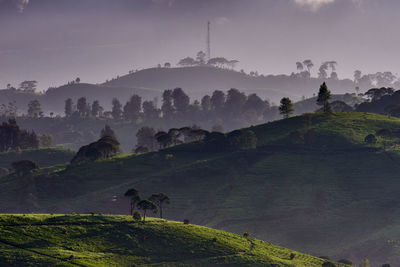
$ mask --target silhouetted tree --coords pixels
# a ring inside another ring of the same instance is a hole
[[[166,90],[163,92],[162,99],[163,103],[161,108],[163,115],[164,118],[168,120],[171,119],[174,113],[173,100],[172,93],[174,92],[171,90]]]
[[[144,222],[146,218],[146,214],[148,210],[153,211],[155,213],[157,213],[157,207],[152,201],[148,200],[142,200],[136,204],[138,209],[143,211],[143,220]]]
[[[329,100],[331,97],[331,92],[329,91],[327,86],[325,82],[320,86],[320,87],[317,100],[317,105],[322,106],[323,108],[323,112],[326,113],[330,113],[332,112]]]
[[[160,148],[165,148],[171,145],[172,145],[173,141],[172,137],[167,133],[162,131],[156,133],[155,137],[160,146]]]
[[[203,65],[207,62],[205,61],[206,59],[206,55],[203,51],[199,51],[196,56],[196,58],[197,64],[202,65]]]
[[[171,63],[167,62],[164,64],[164,68],[170,68],[171,67]]]
[[[215,90],[212,95],[211,100],[211,104],[212,108],[217,114],[221,114],[221,113],[223,110],[225,102],[225,93],[219,90]]]
[[[376,137],[374,136],[376,135],[370,134],[366,136],[365,139],[364,139],[367,144],[375,144],[377,141]]]
[[[154,129],[150,127],[145,126],[141,128],[138,131],[136,135],[137,139],[137,147],[145,147],[149,150],[147,151],[154,151],[156,148],[157,141],[155,137],[155,135],[156,133]]]
[[[170,204],[170,199],[167,195],[163,193],[158,193],[160,194],[154,194],[148,199],[151,201],[155,204],[156,204],[159,210],[160,214],[160,218],[163,218],[163,205],[166,204]]]
[[[190,99],[188,95],[180,88],[175,88],[172,93],[172,96],[174,107],[177,113],[181,115],[185,114],[188,110]]]
[[[39,137],[40,143],[41,146],[44,147],[51,147],[53,140],[53,136],[51,135],[46,135],[44,134]]]
[[[106,136],[110,136],[116,139],[116,137],[115,133],[109,125],[105,125],[105,127],[101,130],[100,134],[100,138],[102,138]]]
[[[201,101],[202,112],[207,112],[211,110],[211,97],[208,95],[204,95]]]
[[[33,80],[31,81],[24,81],[20,84],[19,89],[27,92],[34,92],[36,90],[37,82],[38,81]]]
[[[285,119],[290,117],[290,116],[294,111],[294,107],[292,102],[289,98],[285,97],[281,99],[279,109],[280,114],[283,115],[283,116]]]
[[[140,194],[138,190],[134,188],[130,188],[132,189],[127,190],[125,194],[124,195],[125,197],[129,197],[130,199],[130,213],[132,216],[137,203],[139,203],[141,199],[140,196]]]
[[[296,62],[296,69],[300,72],[302,72],[304,70],[304,66],[302,62]]]
[[[142,100],[140,96],[137,95],[133,95],[124,107],[123,115],[126,120],[131,120],[132,122],[136,122],[139,117],[141,109],[142,104]]]
[[[32,118],[36,118],[43,117],[43,114],[40,102],[37,100],[33,100],[29,102],[28,107],[28,116]]]
[[[104,109],[103,108],[100,104],[98,100],[95,100],[92,105],[91,111],[91,115],[94,117],[99,117],[101,116]]]
[[[117,98],[114,98],[112,101],[112,115],[114,119],[119,120],[122,118],[122,114],[123,114],[122,110],[122,106],[120,102]]]
[[[77,104],[77,110],[79,114],[80,117],[87,117],[89,114],[88,109],[88,105],[87,101],[85,97],[82,97],[78,99]]]
[[[104,136],[97,141],[85,146],[81,147],[75,156],[71,161],[71,164],[77,164],[89,161],[94,161],[100,159],[108,158],[112,157],[116,155],[120,152],[119,143],[114,137],[110,136]]]
[[[193,66],[197,64],[196,60],[190,57],[187,57],[183,59],[178,62],[178,65],[185,67],[188,66]]]
[[[145,121],[151,121],[159,118],[159,114],[160,112],[154,105],[153,101],[144,101],[142,105],[143,107],[143,112]]]
[[[314,65],[312,61],[308,59],[309,60],[305,60],[304,59],[303,64],[307,69],[308,73],[311,74],[311,70]]]
[[[226,100],[225,105],[225,109],[226,113],[230,118],[234,118],[242,113],[243,106],[244,106],[247,100],[247,96],[243,93],[236,89],[233,88],[228,91]]]
[[[65,102],[65,115],[66,117],[70,117],[73,113],[73,102],[71,98],[68,98]]]

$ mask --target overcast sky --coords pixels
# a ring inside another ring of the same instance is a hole
[[[399,49],[400,1],[396,0],[0,0],[0,88],[9,83],[16,84],[25,79],[38,79],[40,89],[60,85],[79,76],[83,82],[102,82],[117,75],[126,74],[129,70],[155,66],[159,63],[170,62],[175,65],[181,58],[194,55],[200,50],[206,50],[206,20],[212,21],[212,56],[222,56],[240,61],[239,67],[248,71],[255,70],[264,74],[289,74],[297,69],[294,62],[310,58],[315,64],[313,75],[317,74],[318,66],[322,61],[335,60],[339,63],[338,72],[341,77],[351,77],[355,69],[370,72],[390,70],[396,73],[400,72]]]

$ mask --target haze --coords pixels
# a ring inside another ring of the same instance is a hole
[[[206,38],[206,23],[209,19],[212,24],[212,55],[240,60],[238,68],[248,71],[256,70],[261,74],[289,74],[297,69],[294,62],[310,58],[318,65],[325,60],[335,60],[339,63],[338,68],[339,77],[351,78],[356,68],[368,73],[389,70],[397,74],[400,64],[396,57],[399,38],[396,34],[399,19],[397,11],[400,7],[400,2],[395,0],[251,0],[118,0],[0,0],[0,88],[9,83],[15,85],[24,80],[34,79],[39,81],[39,91],[62,84],[79,76],[83,82],[97,83],[116,76],[125,74],[130,70],[155,66],[159,63],[170,62],[174,65],[183,57],[193,56],[200,50],[205,50]],[[316,76],[317,68],[311,75]]]

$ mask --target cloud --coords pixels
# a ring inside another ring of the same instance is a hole
[[[21,13],[24,11],[25,7],[29,4],[29,0],[13,0],[13,2],[14,2],[18,12]]]
[[[317,11],[318,9],[324,5],[330,4],[336,1],[334,0],[294,0],[295,3],[301,6],[309,8],[313,11]]]

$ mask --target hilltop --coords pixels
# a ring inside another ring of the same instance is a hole
[[[178,222],[159,219],[148,219],[145,223],[132,220],[131,216],[109,215],[0,215],[0,265],[15,266],[146,266],[275,266],[320,267],[324,263],[329,261],[294,251],[255,239],[251,237],[245,237],[214,229]],[[291,253],[295,254],[295,258],[290,260]],[[344,264],[337,264],[338,267],[344,267]]]
[[[172,204],[165,209],[166,218],[178,220],[188,218],[194,223],[238,233],[251,232],[258,238],[316,255],[327,255],[336,259],[348,258],[356,262],[366,257],[372,259],[378,264],[385,262],[398,262],[400,257],[396,236],[400,234],[400,211],[398,174],[400,170],[400,156],[397,144],[400,140],[400,119],[370,113],[336,113],[331,116],[314,113],[247,128],[256,134],[258,141],[256,149],[230,152],[212,152],[203,150],[201,142],[182,145],[156,152],[139,155],[122,155],[111,159],[75,166],[66,166],[40,172],[32,179],[24,182],[29,191],[25,193],[35,198],[19,196],[20,201],[14,201],[21,187],[21,180],[11,176],[0,178],[0,207],[3,212],[18,212],[25,211],[62,213],[67,212],[87,213],[91,212],[128,213],[128,200],[122,196],[128,188],[135,187],[146,197],[155,192],[166,192],[172,200]],[[377,139],[377,144],[367,144],[364,140],[368,134],[374,134]]]
[[[208,94],[215,90],[227,90],[231,88],[236,88],[248,93],[256,93],[263,98],[268,98],[277,103],[283,97],[288,96],[296,100],[303,96],[309,96],[310,92],[314,91],[318,89],[323,80],[314,78],[298,78],[285,75],[251,76],[245,73],[227,69],[218,68],[207,66],[198,66],[194,67],[170,68],[151,68],[142,70],[122,76],[105,83],[104,86],[123,87],[151,88],[160,90],[170,89],[178,87],[182,88],[195,98],[201,98],[204,94]],[[355,87],[351,80],[340,80],[328,79],[329,87],[335,94],[347,92]]]

